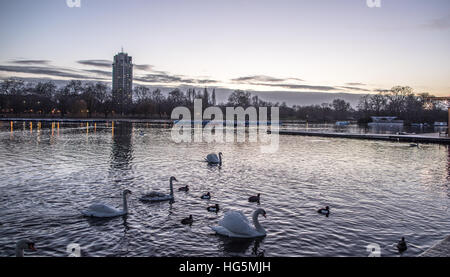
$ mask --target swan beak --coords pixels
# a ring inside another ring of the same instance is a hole
[[[33,251],[37,251],[37,250],[34,245],[35,244],[30,244],[29,247],[30,250]]]
[[[264,218],[267,218],[266,214],[263,214]]]

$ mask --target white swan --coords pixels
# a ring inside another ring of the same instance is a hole
[[[35,251],[37,251],[34,245],[35,245],[34,242],[30,241],[26,239],[24,239],[17,242],[16,247],[15,254],[16,252],[16,257],[24,257],[24,250]]]
[[[218,152],[220,153],[217,155],[213,153],[212,154],[208,154],[205,160],[209,163],[212,164],[222,164],[222,156],[223,156],[222,152]]]
[[[252,217],[255,228],[251,226],[248,220],[242,213],[238,211],[229,211],[225,213],[224,218],[219,221],[219,226],[211,227],[217,234],[233,238],[251,238],[262,237],[266,236],[266,231],[260,224],[257,217],[261,214],[266,218],[266,214],[265,210],[260,208],[260,209],[255,210]]]
[[[83,215],[93,217],[97,217],[104,218],[120,216],[124,215],[128,213],[127,200],[127,195],[133,193],[129,190],[124,190],[123,193],[123,210],[119,210],[107,205],[103,204],[94,204],[90,206],[87,210],[81,212]]]
[[[145,201],[157,202],[162,201],[166,201],[173,200],[174,198],[173,185],[173,181],[177,181],[177,180],[174,176],[170,177],[170,194],[167,194],[169,195],[160,192],[156,192],[154,191],[147,194],[141,197],[140,200]]]

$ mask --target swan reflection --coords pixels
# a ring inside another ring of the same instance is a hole
[[[256,238],[252,239],[238,238],[230,238],[221,236],[217,236],[219,240],[219,248],[225,255],[238,256],[244,256],[248,251],[251,256],[260,257],[264,257],[265,251],[264,249],[261,249],[261,243],[266,238]]]

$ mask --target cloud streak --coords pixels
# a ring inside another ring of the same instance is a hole
[[[92,59],[90,60],[81,60],[77,61],[77,63],[85,66],[89,66],[101,68],[112,68],[113,61],[108,60],[96,59]],[[153,66],[148,64],[134,64],[133,67],[138,70],[147,71],[153,71]]]
[[[0,72],[6,72],[14,74],[24,74],[31,75],[30,78],[37,78],[37,76],[44,76],[44,78],[65,78],[85,80],[106,81],[111,80],[112,74],[110,61],[106,60],[85,60],[77,61],[78,64],[95,67],[92,69],[85,69],[75,70],[67,68],[60,68],[49,66],[45,66],[49,61],[27,60],[22,60],[17,62],[24,65],[0,65]],[[155,71],[151,73],[143,75],[135,75],[133,81],[151,84],[153,83],[172,84],[170,85],[190,84],[194,85],[197,84],[210,84],[217,83],[218,81],[206,78],[194,78],[177,75],[173,75],[169,73],[160,71]],[[152,65],[137,65],[137,68],[141,70],[147,70],[152,69]],[[37,63],[43,64],[43,66],[29,66],[24,64],[32,64]],[[106,68],[110,70],[101,70]]]
[[[380,93],[386,93],[392,91],[389,89],[374,89],[373,91]]]
[[[331,86],[308,85],[293,84],[277,83],[276,83],[257,83],[252,85],[264,86],[277,87],[291,89],[297,89],[325,91],[331,91],[338,90],[338,88]]]
[[[140,65],[134,64],[134,68],[139,69],[137,70],[147,71],[151,71],[153,70],[153,66],[151,65],[146,64]]]
[[[420,27],[427,29],[436,30],[442,30],[449,29],[450,27],[450,14],[444,17],[433,19],[426,23],[421,25]]]
[[[217,83],[217,80],[207,79],[185,78],[184,76],[172,75],[165,73],[160,73],[147,74],[145,75],[140,77],[136,77],[133,79],[140,82],[149,83],[162,83],[169,84],[167,83],[189,84],[204,84]]]
[[[3,72],[19,73],[26,74],[39,75],[43,75],[51,77],[59,77],[76,79],[99,80],[102,79],[94,77],[75,71],[68,69],[55,68],[51,67],[33,66],[16,66],[0,65],[0,71]]]
[[[351,86],[366,86],[366,84],[357,82],[349,82],[351,83],[347,83],[344,85]]]
[[[291,80],[302,81],[304,80],[297,78],[279,78],[270,76],[262,75],[252,75],[250,76],[246,76],[233,79],[232,80],[233,82],[240,83],[244,83],[263,82],[283,82]]]
[[[360,88],[361,87],[347,86],[341,86],[340,88],[346,89],[347,90],[362,91],[367,91],[367,92],[371,90]]]
[[[76,62],[79,64],[89,66],[104,68],[111,68],[113,62],[108,60],[81,60]]]
[[[83,70],[83,71],[96,74],[99,75],[110,78],[112,77],[112,73],[111,71],[95,70]]]
[[[347,83],[346,86],[337,86],[339,87],[332,86],[316,85],[302,84],[298,84],[305,81],[303,79],[295,78],[280,78],[263,75],[252,75],[250,76],[245,76],[237,78],[231,79],[232,83],[244,84],[258,86],[276,87],[295,90],[307,90],[326,91],[324,92],[333,91],[351,90],[356,91],[370,91],[370,90],[357,87],[360,86],[364,86],[365,84],[357,82]]]
[[[14,64],[27,65],[35,64],[36,65],[46,65],[50,63],[50,61],[46,60],[33,60],[25,59],[22,59],[18,60],[13,60],[8,63],[10,63]]]
[[[38,78],[42,76],[49,78],[62,78],[98,81],[110,81],[112,76],[111,68],[112,64],[109,60],[94,59],[92,60],[81,60],[77,61],[78,64],[93,68],[87,68],[75,69],[54,67],[48,65],[49,61],[43,60],[19,60],[15,62],[21,65],[0,65],[0,72],[7,72],[15,74],[26,74],[33,78]],[[298,78],[281,78],[263,75],[251,75],[237,78],[231,79],[232,83],[260,86],[280,88],[292,90],[309,90],[327,92],[341,91],[345,90],[358,91],[370,91],[355,85],[365,85],[357,82],[347,83],[347,86],[336,86],[320,85],[302,84],[303,80]],[[135,83],[150,84],[179,85],[208,85],[221,83],[217,80],[211,79],[208,77],[194,77],[172,74],[168,72],[154,70],[152,65],[134,65],[139,70],[146,71],[151,70],[145,74],[135,74],[134,79]],[[39,64],[42,66],[31,66],[28,64]]]

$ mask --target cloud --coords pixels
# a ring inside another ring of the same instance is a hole
[[[79,60],[81,61],[77,61],[77,63],[84,65],[97,67],[106,68],[111,68],[113,62],[108,60]]]
[[[34,60],[21,59],[17,60],[13,60],[8,63],[17,64],[30,64],[45,65],[50,63],[50,61],[46,60]]]
[[[389,89],[374,89],[373,91],[381,93],[386,93],[392,91]]]
[[[278,87],[290,89],[305,89],[323,91],[329,91],[338,90],[336,87],[328,86],[305,85],[295,84],[274,83],[259,83],[253,85],[265,86]]]
[[[217,83],[217,80],[205,79],[185,78],[184,76],[172,75],[165,73],[161,72],[159,73],[147,74],[143,76],[139,77],[135,77],[134,80],[147,83],[173,83],[196,84],[200,84]]]
[[[298,82],[304,82],[304,80],[297,78],[279,78],[263,75],[252,75],[250,76],[245,76],[233,79],[230,80],[235,83],[252,85],[259,86],[263,86],[276,87],[290,89],[306,90],[329,91],[335,91],[345,89],[345,90],[366,91],[371,91],[357,86],[364,86],[365,84],[357,82],[349,83],[345,84],[348,86],[343,86],[339,87],[318,85],[298,84]],[[295,80],[297,82],[291,82]]]
[[[112,73],[111,71],[95,70],[82,70],[86,72],[92,73],[103,76],[110,78],[112,77]]]
[[[6,72],[21,73],[39,75],[43,75],[51,77],[60,77],[78,79],[82,79],[99,80],[102,78],[91,77],[93,76],[83,74],[79,72],[69,69],[65,69],[50,67],[28,66],[10,66],[0,65],[0,71]]]
[[[338,90],[338,88],[331,86],[310,85],[306,84],[299,84],[295,82],[287,82],[292,81],[303,82],[304,80],[297,78],[279,78],[263,75],[252,75],[250,76],[245,76],[233,79],[230,80],[235,83],[252,85],[257,86],[263,86],[276,87],[290,89],[297,89],[325,91],[329,91]]]
[[[294,78],[279,78],[263,75],[253,75],[251,76],[246,76],[233,79],[232,80],[233,82],[240,83],[244,83],[263,82],[284,82],[290,80],[303,81],[302,79]]]
[[[108,60],[104,60],[98,59],[99,60],[93,59],[91,60],[81,60],[77,61],[77,63],[83,65],[96,67],[103,68],[112,68],[113,61]],[[153,67],[152,65],[145,64],[137,65],[139,64],[135,64],[132,66],[136,69],[146,71],[152,71]]]
[[[16,74],[26,74],[30,75],[29,78],[41,78],[41,79],[58,77],[90,81],[107,81],[111,80],[112,74],[111,70],[103,70],[100,68],[111,68],[108,60],[84,60],[77,63],[96,67],[100,69],[79,69],[61,68],[49,66],[40,66],[0,65],[0,72],[6,72]],[[133,79],[138,82],[149,83],[178,84],[190,84],[194,85],[205,84],[210,84],[217,83],[218,81],[206,78],[193,78],[180,75],[173,75],[169,73],[160,71],[152,71],[154,72],[141,76],[135,75]],[[141,69],[151,69],[152,65],[137,65]]]
[[[361,87],[346,86],[342,86],[339,88],[343,88],[349,90],[361,91],[365,91],[369,92],[371,90],[360,88]]]
[[[277,78],[266,76],[257,75],[253,76],[243,77],[232,79],[235,83],[246,84],[257,86],[262,86],[277,87],[291,89],[307,89],[323,91],[327,91],[336,90],[336,87],[326,86],[320,86],[301,84],[289,83],[285,83],[285,81],[290,80],[299,80],[301,79],[289,78]]]
[[[351,86],[366,86],[366,84],[357,82],[349,82],[351,83],[346,83],[346,85]]]
[[[134,64],[134,68],[139,69],[137,70],[150,71],[154,68],[152,67],[154,66],[146,64],[140,65]]]
[[[428,29],[437,30],[444,30],[450,28],[450,13],[449,15],[439,18],[433,19],[428,22],[424,24],[420,25],[420,27]]]

